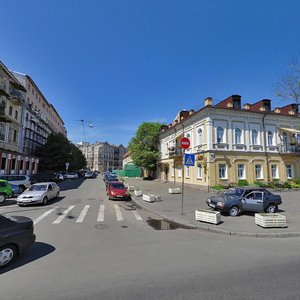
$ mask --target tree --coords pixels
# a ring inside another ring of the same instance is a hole
[[[298,104],[300,104],[300,65],[298,60],[297,59],[293,59],[291,63],[289,64],[288,69],[279,79],[279,80],[274,86],[274,88],[276,95],[284,99],[285,100],[289,100],[294,102]]]
[[[162,124],[158,123],[150,122],[143,122],[139,127],[137,131],[135,136],[130,141],[128,148],[131,152],[131,156],[134,164],[149,171],[152,176],[160,157],[159,146],[159,140],[160,128]]]
[[[86,160],[82,152],[73,144],[61,133],[53,133],[48,136],[47,142],[37,150],[35,154],[39,157],[39,170],[45,170],[60,171],[65,170],[65,163],[68,162],[70,170],[78,170],[86,166]]]

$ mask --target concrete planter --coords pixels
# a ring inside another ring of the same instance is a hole
[[[255,216],[255,223],[260,226],[265,228],[282,227],[287,227],[286,222],[286,218],[285,216],[278,213],[256,213]]]
[[[148,194],[143,194],[142,199],[147,202],[155,202],[155,198],[154,195]]]
[[[154,197],[156,202],[158,202],[162,201],[161,196],[162,195],[154,194],[148,194]]]
[[[195,210],[195,219],[202,222],[210,223],[215,224],[219,224],[221,221],[221,216],[220,212],[210,210],[200,209],[199,210]]]
[[[169,188],[168,191],[170,194],[181,194],[181,188]]]
[[[137,196],[142,196],[143,194],[141,190],[134,190],[134,195]]]
[[[127,189],[128,187],[128,191],[132,192],[133,190],[134,192],[135,188],[134,186],[128,186]]]

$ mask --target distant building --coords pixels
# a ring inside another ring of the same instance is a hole
[[[127,152],[127,148],[122,145],[116,146],[117,145],[112,145],[106,142],[97,142],[93,144],[83,142],[77,145],[87,159],[87,168],[96,171],[110,171],[118,169],[122,169],[123,155]]]

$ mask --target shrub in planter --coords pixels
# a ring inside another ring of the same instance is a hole
[[[238,182],[238,186],[241,187],[249,186],[249,184],[247,180],[239,180]]]
[[[266,186],[267,188],[267,184],[263,182],[259,181],[255,181],[254,184],[255,185],[259,187],[265,188]]]
[[[292,187],[290,182],[288,181],[287,181],[283,183],[283,188],[291,189],[290,188]]]

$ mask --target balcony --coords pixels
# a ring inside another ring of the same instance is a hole
[[[229,144],[225,143],[221,143],[223,142],[219,143],[214,143],[213,145],[214,149],[227,150],[229,149]]]
[[[13,104],[17,105],[21,105],[24,101],[25,99],[23,95],[20,91],[13,88],[10,88],[10,100]]]
[[[10,117],[6,114],[5,109],[6,111],[6,103],[2,102],[1,104],[0,102],[0,122],[9,123],[11,123],[11,121]]]
[[[0,84],[0,97],[2,95],[6,97],[10,97],[9,96],[7,93],[7,89],[5,83],[1,83],[3,84]]]
[[[294,145],[279,145],[278,148],[279,152],[282,154],[296,153],[300,153],[300,145],[298,144]]]

